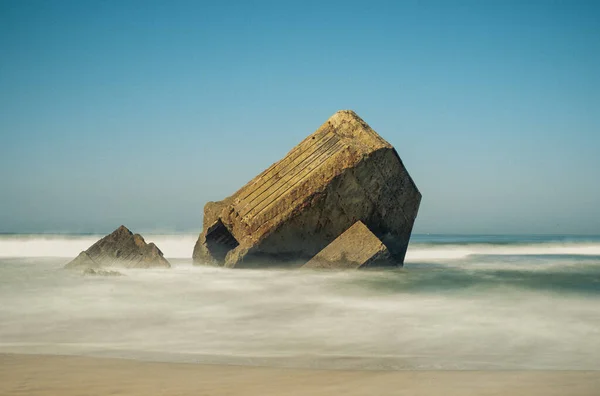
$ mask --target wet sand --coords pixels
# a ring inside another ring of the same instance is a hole
[[[0,354],[0,395],[62,395],[66,396],[83,395],[260,395],[399,395],[496,395],[559,396],[600,395],[600,371],[364,371],[289,369],[283,368],[145,362],[119,359],[66,356],[55,356]]]

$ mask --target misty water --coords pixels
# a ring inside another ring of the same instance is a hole
[[[236,270],[192,265],[190,257],[195,235],[148,235],[146,240],[156,242],[174,266],[170,269],[122,270],[122,277],[95,277],[61,269],[65,263],[92,244],[100,236],[0,235],[0,352],[68,354],[133,358],[144,360],[332,368],[395,369],[600,369],[600,238],[551,237],[413,236],[404,269],[381,271],[323,272],[296,270]]]

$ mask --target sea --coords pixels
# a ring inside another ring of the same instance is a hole
[[[126,358],[153,361],[339,369],[397,370],[600,370],[600,236],[413,235],[404,267],[395,270],[330,272],[306,270],[244,270],[192,265],[191,255],[197,234],[145,235],[146,240],[155,242],[174,266],[170,269],[124,269],[119,277],[85,276],[62,268],[66,263],[99,239],[101,235],[5,235],[0,235],[0,353],[54,354]]]

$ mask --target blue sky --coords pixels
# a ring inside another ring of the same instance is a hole
[[[600,234],[600,2],[556,1],[491,1],[303,2],[99,1],[0,1],[0,232],[107,232],[122,223],[137,231],[200,231],[203,203],[227,196],[279,158],[339,109],[353,109],[395,147],[423,194],[415,233],[494,233]]]

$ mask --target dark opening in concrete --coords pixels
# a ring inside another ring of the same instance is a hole
[[[224,262],[227,253],[237,247],[240,244],[224,225],[220,219],[215,224],[208,229],[206,236],[206,246],[212,256],[220,262]]]

